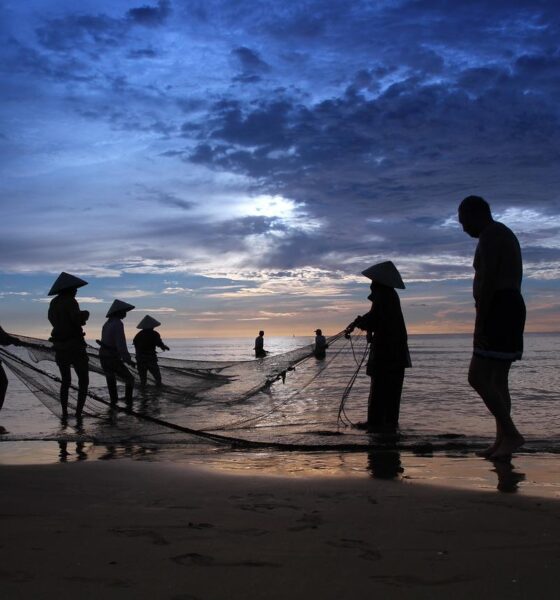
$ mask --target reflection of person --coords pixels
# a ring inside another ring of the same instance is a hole
[[[509,391],[508,378],[512,362],[521,358],[523,350],[523,336],[526,314],[526,309],[521,292],[522,270],[522,258],[519,242],[511,230],[503,224],[493,220],[489,204],[482,197],[470,196],[461,201],[458,212],[459,221],[468,235],[479,239],[474,258],[475,271],[473,289],[476,311],[472,357],[469,372],[469,383],[481,397],[496,422],[496,438],[494,443],[478,455],[498,459],[510,456],[513,451],[523,445],[524,439],[516,427],[511,417],[511,399]]]
[[[388,480],[398,478],[404,471],[400,458],[400,452],[395,449],[388,449],[384,450],[372,451],[368,452],[368,470],[373,478],[384,479]]]
[[[132,406],[132,399],[134,384],[134,378],[124,363],[134,365],[128,350],[124,328],[122,321],[126,316],[127,312],[134,309],[135,307],[123,301],[115,299],[106,315],[108,319],[103,326],[99,352],[100,360],[106,379],[111,404],[115,405],[118,400],[116,377],[121,378],[125,383],[125,400],[128,406]]]
[[[371,378],[367,423],[360,425],[369,431],[393,433],[398,429],[400,405],[405,369],[411,366],[407,342],[407,333],[398,295],[394,288],[406,288],[399,273],[391,260],[374,265],[361,273],[371,280],[371,295],[367,298],[372,301],[372,307],[369,312],[356,318],[345,330],[349,334],[356,327],[366,331],[371,345],[367,368],[367,373]]]
[[[89,312],[80,310],[79,305],[75,298],[78,288],[85,286],[87,282],[63,271],[59,276],[49,291],[48,296],[56,295],[49,304],[48,319],[53,327],[50,338],[55,352],[55,359],[61,375],[60,401],[63,421],[68,417],[67,409],[69,390],[71,383],[71,366],[78,377],[78,393],[76,413],[76,418],[81,419],[89,384],[89,367],[83,328],[89,317]]]
[[[157,358],[156,348],[158,347],[165,351],[170,349],[164,344],[159,333],[154,329],[162,324],[147,314],[136,327],[141,330],[134,338],[133,343],[135,347],[137,368],[141,384],[145,386],[147,379],[147,372],[149,371],[156,381],[156,385],[162,385],[162,380]]]
[[[327,341],[325,337],[322,333],[322,329],[318,329],[314,331],[316,335],[314,347],[314,356],[319,360],[325,359],[326,355],[326,350],[328,347]]]
[[[8,386],[8,380],[1,361],[0,362],[0,410],[2,409],[4,402]],[[4,346],[11,345],[20,345],[19,341],[16,337],[12,336],[6,332],[0,326],[0,345]],[[7,432],[4,427],[0,426],[0,434],[8,433]]]
[[[255,347],[254,345],[255,357],[258,358],[264,357],[267,355],[267,351],[264,350],[264,331],[261,330],[255,340]]]
[[[497,489],[501,492],[510,493],[514,493],[518,491],[519,483],[524,481],[526,478],[525,474],[520,472],[515,471],[515,469],[510,460],[505,461],[493,461],[494,468],[492,470],[497,474],[498,480]]]

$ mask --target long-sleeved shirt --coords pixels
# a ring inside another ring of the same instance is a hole
[[[85,314],[81,311],[78,303],[74,297],[66,295],[59,295],[51,300],[48,312],[48,318],[53,328],[51,334],[51,340],[55,343],[62,343],[77,340],[83,340],[84,334],[82,327],[85,323]]]
[[[114,317],[110,317],[103,326],[101,338],[102,345],[99,352],[100,356],[109,356],[113,357],[117,356],[127,363],[131,360],[130,354],[127,347],[125,332],[123,323],[121,319]]]
[[[163,342],[159,333],[153,329],[144,329],[137,333],[133,340],[137,357],[140,356],[154,358],[157,356],[155,348],[160,347],[163,351],[166,347]]]
[[[370,355],[368,360],[367,371],[370,375],[378,368],[399,368],[411,366],[407,340],[407,332],[397,292],[392,288],[379,285],[375,292],[371,310],[367,313],[356,318],[354,322],[355,326],[368,332],[371,337]]]

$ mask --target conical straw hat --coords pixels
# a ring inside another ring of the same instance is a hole
[[[48,294],[49,296],[58,294],[62,291],[70,289],[82,287],[89,283],[79,278],[65,272],[62,272],[53,284]]]
[[[107,318],[114,314],[121,311],[125,311],[128,312],[136,307],[123,301],[116,299],[113,302],[106,315]]]
[[[361,274],[375,282],[393,288],[406,289],[399,272],[392,261],[386,261],[372,266],[362,272]]]
[[[157,327],[161,325],[161,323],[149,315],[146,315],[140,322],[137,326],[138,329],[149,329]]]

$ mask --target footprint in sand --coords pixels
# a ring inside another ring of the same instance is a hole
[[[238,561],[218,560],[211,556],[194,553],[186,553],[174,557],[170,557],[170,559],[177,564],[184,566],[220,567],[277,567],[282,566],[277,563],[254,560],[244,560]]]
[[[317,529],[319,525],[323,524],[323,520],[321,516],[317,514],[305,514],[300,518],[296,521],[302,525],[293,526],[288,528],[288,531],[297,532],[309,529]]]
[[[331,546],[337,548],[355,550],[359,551],[359,557],[365,560],[375,561],[381,559],[382,557],[381,553],[377,550],[371,548],[367,543],[362,540],[345,538],[341,538],[338,540],[326,542]]]
[[[123,535],[127,537],[144,537],[149,539],[153,544],[158,545],[168,545],[169,543],[165,538],[156,532],[148,529],[138,529],[132,528],[128,529],[122,528],[112,528],[114,529],[109,529],[109,531],[118,535]]]

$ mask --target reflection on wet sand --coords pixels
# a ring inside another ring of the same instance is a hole
[[[68,445],[72,446],[73,442],[69,442],[65,440],[58,440],[59,452],[59,462],[63,463],[68,461],[72,454],[68,449]],[[75,449],[76,461],[86,460],[88,458],[88,454],[86,450],[86,442],[75,442]]]
[[[493,467],[491,471],[496,473],[498,477],[497,489],[501,492],[510,493],[514,493],[518,491],[519,482],[525,481],[526,477],[525,473],[515,471],[515,467],[510,460],[503,461],[501,460],[497,460],[493,462]]]
[[[367,458],[367,469],[373,478],[390,480],[399,478],[404,472],[401,462],[401,456],[399,451],[395,449],[391,450],[373,451],[368,453]]]

